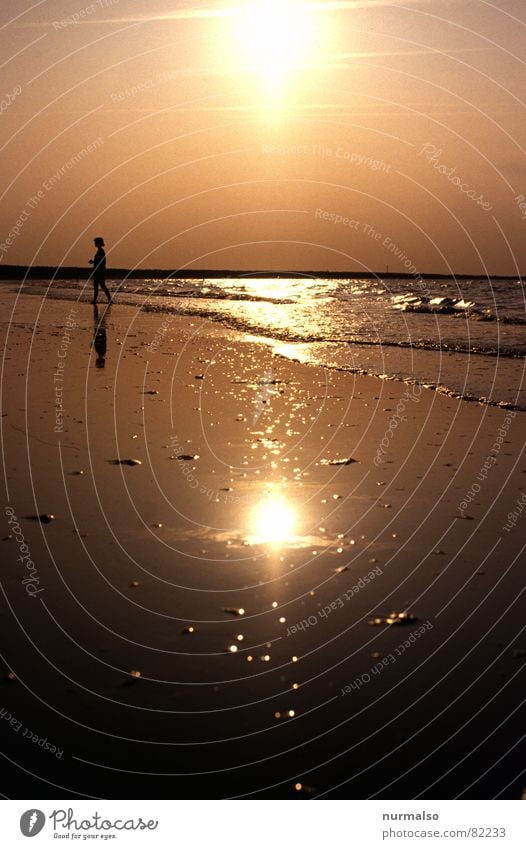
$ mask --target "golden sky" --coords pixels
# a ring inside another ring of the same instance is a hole
[[[19,0],[2,4],[0,12],[2,214],[0,221],[0,260],[4,264],[87,265],[94,235],[105,236],[111,266],[128,267],[370,271],[417,269],[422,272],[526,274],[526,3],[522,0],[360,0],[356,2],[168,2],[164,0]]]

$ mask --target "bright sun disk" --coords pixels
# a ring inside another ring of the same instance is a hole
[[[291,68],[296,64],[307,59],[313,32],[311,14],[305,3],[274,0],[261,0],[250,4],[241,10],[238,19],[238,40],[244,54],[246,62],[250,68],[267,77],[282,76],[284,70]]]

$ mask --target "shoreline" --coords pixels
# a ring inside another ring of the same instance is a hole
[[[374,342],[352,339],[339,341],[320,339],[307,340],[270,328],[254,327],[233,315],[212,311],[205,307],[180,305],[185,299],[160,296],[152,301],[149,295],[116,292],[115,305],[120,308],[139,309],[144,313],[169,318],[179,317],[210,322],[242,337],[248,337],[271,346],[275,353],[290,359],[350,374],[365,375],[381,380],[394,380],[410,386],[419,385],[434,392],[471,403],[522,412],[526,411],[526,390],[522,388],[524,384],[524,367],[521,376],[516,373],[516,362],[524,359],[524,352],[503,347],[496,350],[479,346],[468,349],[441,341],[439,345],[425,344],[420,340],[413,342],[381,340]],[[28,295],[33,297],[82,304],[90,303],[91,295],[79,294],[76,289],[58,291],[12,291],[18,297]],[[479,391],[469,385],[473,371],[470,366],[472,357],[487,370],[484,379],[479,379]],[[511,389],[519,381],[520,387],[510,400]],[[507,397],[503,397],[499,387],[507,386]]]
[[[6,736],[7,774],[14,798],[55,798],[58,786],[71,798],[285,798],[494,798],[520,798],[522,762],[517,746],[522,726],[513,719],[523,697],[523,580],[519,562],[525,466],[521,414],[467,403],[422,389],[410,400],[404,384],[344,373],[275,356],[270,345],[203,319],[161,316],[122,305],[97,310],[78,302],[69,317],[62,301],[5,297],[2,429],[7,491],[4,502],[17,518],[24,540],[13,537],[5,520],[1,615],[6,629],[1,709],[62,752],[60,759],[12,730]],[[28,593],[24,565],[16,560],[25,544],[40,593]]]

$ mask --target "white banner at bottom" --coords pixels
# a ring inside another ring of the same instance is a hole
[[[494,849],[521,849],[525,846],[525,826],[526,808],[521,801],[317,801],[169,801],[143,800],[17,801],[1,801],[2,843],[6,848],[25,846],[43,847],[75,844],[124,847],[146,846],[166,849],[181,846],[187,849],[231,849],[245,843],[252,849],[264,849],[294,846],[304,849],[319,849],[329,842],[344,847],[380,847],[443,846],[486,847]]]

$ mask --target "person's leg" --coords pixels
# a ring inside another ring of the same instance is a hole
[[[108,303],[111,303],[111,296],[105,282],[101,281],[101,287],[108,300]]]
[[[93,304],[97,304],[98,294],[98,289],[99,285],[97,280],[93,279],[94,292],[93,295]]]

